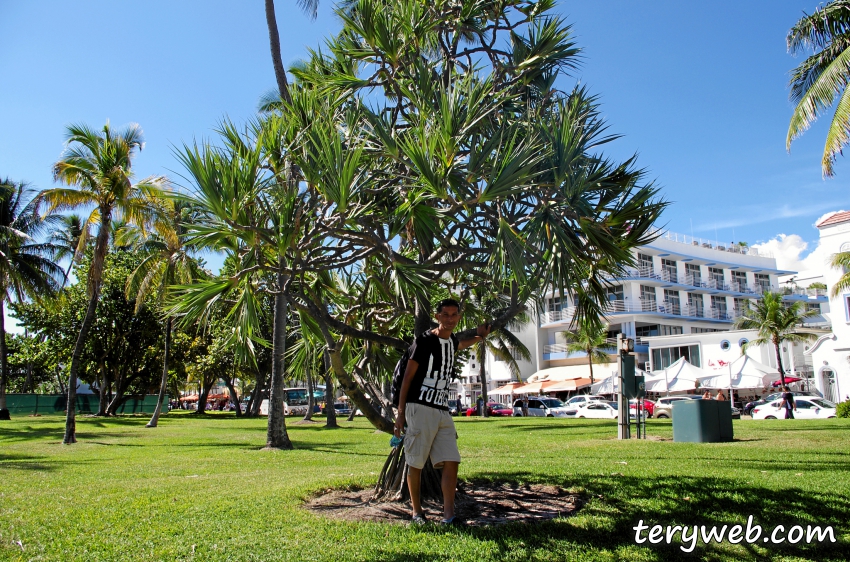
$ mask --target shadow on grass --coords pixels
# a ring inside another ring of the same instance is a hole
[[[76,465],[85,464],[90,465],[97,464],[96,461],[75,459],[57,459],[44,456],[23,455],[11,454],[0,454],[0,471],[9,469],[14,470],[41,471],[56,471],[66,465]]]
[[[850,519],[850,499],[834,494],[817,493],[791,488],[773,490],[725,478],[706,477],[671,477],[639,478],[627,476],[602,477],[589,474],[578,475],[565,479],[545,474],[528,472],[507,476],[499,473],[481,473],[475,477],[500,482],[554,484],[570,489],[581,489],[591,500],[575,517],[534,525],[512,524],[494,527],[470,527],[458,529],[423,528],[422,532],[437,534],[456,533],[495,544],[498,551],[494,558],[515,557],[518,550],[526,550],[529,558],[535,558],[534,550],[562,552],[564,560],[586,558],[581,553],[595,553],[594,558],[615,558],[621,553],[636,546],[634,528],[640,520],[646,525],[701,525],[722,527],[740,524],[746,529],[748,514],[762,529],[761,536],[751,545],[745,540],[732,551],[733,546],[726,542],[720,545],[699,543],[689,555],[679,548],[682,544],[679,534],[672,545],[642,543],[638,548],[646,549],[649,559],[674,560],[690,557],[700,559],[749,559],[770,560],[793,556],[822,560],[845,560],[849,545],[840,541]],[[764,539],[779,525],[784,525],[783,537],[794,526],[832,526],[836,542],[805,543],[805,538],[797,544],[765,544]],[[412,559],[395,554],[377,552],[368,560],[387,561]]]

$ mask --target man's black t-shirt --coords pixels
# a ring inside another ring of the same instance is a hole
[[[453,334],[446,340],[429,331],[416,338],[410,349],[410,359],[418,363],[418,368],[411,383],[407,397],[406,403],[416,403],[443,410],[448,410],[448,391],[450,382],[454,377],[454,367],[455,355],[459,346],[459,339]]]

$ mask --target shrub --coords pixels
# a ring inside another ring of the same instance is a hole
[[[839,418],[850,418],[850,400],[847,400],[838,404],[836,410],[836,416]]]

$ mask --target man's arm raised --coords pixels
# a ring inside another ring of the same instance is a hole
[[[489,334],[491,330],[491,326],[488,322],[487,324],[479,325],[476,331],[476,336],[466,339],[460,340],[459,343],[458,350],[464,349],[486,338]]]

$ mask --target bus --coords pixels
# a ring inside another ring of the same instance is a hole
[[[308,406],[308,389],[301,387],[296,388],[288,388],[284,389],[284,415],[306,415]],[[314,405],[318,405],[324,398],[324,387],[317,386],[314,391]],[[269,405],[268,399],[264,399],[261,403],[260,408],[260,415],[268,415]]]

